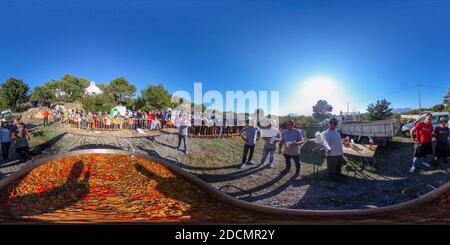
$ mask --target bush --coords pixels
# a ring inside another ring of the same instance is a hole
[[[279,122],[280,128],[286,128],[286,125],[287,121],[292,120],[294,120],[296,129],[297,128],[305,128],[303,127],[307,124],[314,123],[319,123],[319,121],[315,119],[311,116],[300,116],[292,117],[288,116],[284,116],[279,118]]]

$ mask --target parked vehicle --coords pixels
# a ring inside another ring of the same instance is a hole
[[[362,121],[347,121],[343,120],[339,129],[339,126],[338,127],[342,136],[345,137],[349,136],[353,140],[358,143],[365,144],[369,144],[371,140],[374,144],[381,145],[385,145],[392,140],[393,137],[399,132],[400,126],[399,122],[392,120],[381,120],[364,122]]]
[[[410,122],[402,126],[401,131],[402,135],[406,137],[410,137],[410,131],[413,126],[414,126],[415,122],[416,121],[411,121],[413,122]]]
[[[424,121],[425,117],[426,114],[422,114],[418,119],[414,121],[403,126],[401,130],[402,134],[406,137],[410,137],[410,131],[412,128],[416,123]],[[433,129],[439,126],[439,119],[442,117],[446,118],[448,121],[450,117],[450,112],[435,112],[430,114],[432,114],[432,121]]]
[[[349,138],[354,140],[354,142],[362,144],[367,144],[371,143],[379,145],[385,145],[392,140],[392,138],[398,134],[400,130],[400,123],[395,120],[362,121],[360,114],[348,114],[344,115],[341,112],[341,115],[337,116],[338,122],[337,128],[343,138],[348,136]],[[326,129],[328,124],[329,118],[321,122],[322,127]],[[320,132],[322,130],[317,130]]]

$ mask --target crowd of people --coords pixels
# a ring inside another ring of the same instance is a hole
[[[269,157],[269,168],[273,168],[274,157],[278,145],[278,153],[284,156],[286,167],[290,169],[292,160],[294,161],[296,168],[296,172],[300,178],[300,170],[301,166],[300,157],[300,150],[304,142],[302,133],[299,129],[295,128],[295,123],[293,120],[289,120],[286,124],[286,129],[281,132],[276,128],[274,127],[275,121],[271,120],[268,121],[268,125],[261,131],[256,125],[256,121],[252,120],[249,126],[244,127],[241,131],[241,136],[245,143],[243,153],[242,162],[239,168],[243,168],[247,165],[253,165],[254,163],[252,160],[256,143],[261,137],[264,141],[263,154],[259,164],[264,165],[268,155]]]
[[[91,113],[80,110],[73,109],[69,111],[64,110],[54,111],[53,116],[54,121],[63,123],[63,124],[85,129],[106,130],[121,130],[126,129],[130,130],[145,129],[151,130],[160,129],[166,127],[173,127],[172,112],[168,111],[163,112],[160,110],[144,111],[138,110],[134,111],[128,110],[122,115],[121,113],[117,112],[113,114],[106,112]],[[46,109],[43,113],[44,126],[49,117],[45,115],[49,115]]]
[[[1,146],[2,158],[5,162],[9,160],[10,148],[14,147],[16,154],[21,158],[27,158],[29,155],[29,147],[30,137],[29,132],[25,124],[21,122],[20,118],[16,117],[12,120],[12,124],[5,120],[1,120],[0,135],[0,140]]]
[[[286,128],[282,132],[277,128],[274,127],[275,121],[269,119],[267,126],[262,130],[256,127],[256,121],[251,121],[250,125],[243,128],[240,135],[244,141],[244,145],[242,161],[239,168],[245,168],[246,165],[252,165],[256,164],[252,160],[256,143],[261,137],[264,141],[263,152],[259,165],[262,166],[265,164],[267,158],[269,156],[268,167],[273,168],[275,153],[278,147],[278,154],[283,155],[287,169],[290,169],[293,161],[295,165],[295,172],[298,179],[301,179],[301,164],[300,157],[301,149],[304,144],[304,140],[303,135],[300,129],[295,128],[295,121],[289,120],[286,124]],[[345,162],[343,157],[342,142],[339,132],[336,131],[338,121],[333,117],[329,122],[329,129],[324,133],[325,137],[324,145],[326,150],[328,169],[329,176],[333,179],[337,179],[338,177],[342,177],[341,168]]]
[[[242,162],[239,168],[243,168],[247,165],[255,165],[252,160],[256,143],[261,137],[264,141],[263,152],[259,165],[263,166],[269,155],[269,168],[273,167],[276,149],[278,148],[278,154],[283,154],[286,164],[286,168],[290,169],[292,160],[294,161],[298,178],[301,178],[300,171],[301,166],[300,157],[300,152],[301,148],[304,143],[302,132],[295,128],[295,122],[291,120],[286,123],[286,128],[281,132],[272,126],[274,122],[269,122],[269,125],[264,130],[260,130],[256,125],[255,121],[242,129],[240,134],[244,142]],[[414,154],[410,173],[414,173],[420,164],[426,167],[430,167],[429,161],[433,160],[434,165],[438,165],[442,161],[447,163],[450,156],[450,130],[448,126],[448,120],[444,117],[440,118],[438,127],[433,128],[431,114],[427,114],[425,120],[416,124],[411,130],[411,136],[414,143]],[[342,173],[342,168],[346,163],[343,151],[343,145],[344,141],[337,129],[338,121],[336,118],[331,118],[328,123],[328,129],[323,132],[323,147],[325,151],[328,175],[331,180],[338,181],[345,177]],[[435,146],[433,151],[433,136],[435,139]]]
[[[44,126],[48,125],[50,114],[53,118],[53,121],[82,129],[107,130],[136,130],[140,129],[147,130],[155,130],[165,128],[178,127],[182,121],[186,120],[190,122],[190,126],[186,129],[189,136],[213,136],[218,138],[224,135],[231,136],[229,135],[237,134],[242,126],[237,126],[229,120],[225,120],[220,116],[213,113],[209,114],[203,113],[190,113],[168,110],[154,110],[150,111],[132,110],[127,110],[123,115],[118,112],[114,114],[103,112],[94,113],[73,109],[68,111],[62,109],[54,110],[51,114],[46,108],[42,113],[43,122]]]

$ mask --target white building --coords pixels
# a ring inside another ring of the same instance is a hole
[[[85,90],[85,94],[90,95],[95,95],[102,94],[103,92],[101,89],[96,86],[94,81],[91,81],[90,85]]]

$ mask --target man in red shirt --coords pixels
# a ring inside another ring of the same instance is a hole
[[[48,123],[49,113],[47,109],[46,108],[42,114],[43,118],[43,122],[44,126],[48,126]]]
[[[149,130],[153,130],[152,123],[152,122],[154,119],[155,118],[154,113],[153,111],[149,111],[147,117],[147,127]]]
[[[433,127],[431,123],[432,119],[432,113],[427,113],[423,122],[419,122],[414,125],[410,132],[411,137],[414,144],[414,157],[412,162],[412,166],[409,172],[413,174],[419,163],[427,167],[430,167],[425,156],[433,154],[432,143],[432,139]],[[414,140],[414,133],[416,133],[416,137]]]

